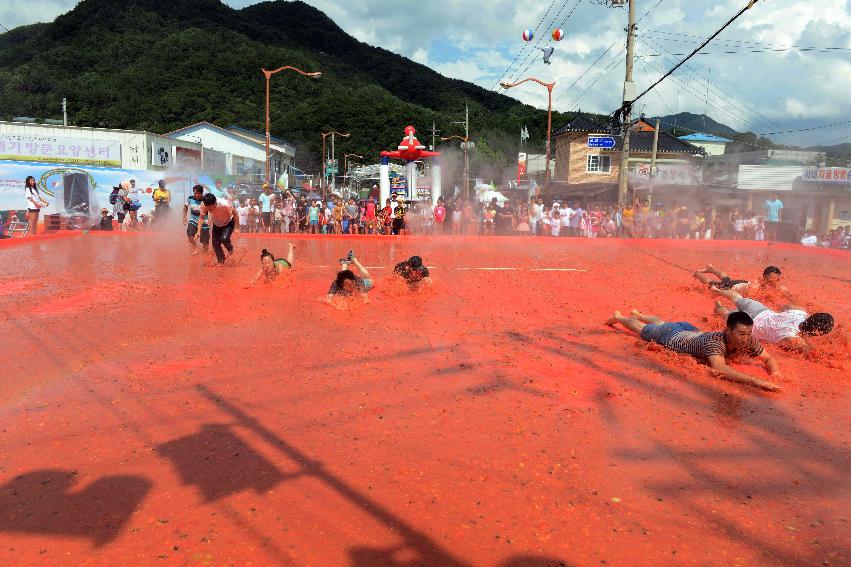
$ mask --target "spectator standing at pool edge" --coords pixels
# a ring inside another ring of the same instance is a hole
[[[41,208],[45,208],[49,204],[41,195],[34,177],[29,175],[25,181],[25,191],[27,202],[28,233],[32,235],[36,235],[38,222]]]
[[[777,193],[774,193],[771,200],[766,200],[764,204],[764,213],[766,240],[773,241],[777,241],[777,232],[778,226],[781,220],[781,211],[784,206]]]
[[[169,210],[171,198],[170,193],[166,186],[166,182],[163,180],[159,180],[157,189],[153,190],[152,198],[155,204],[155,221],[158,222],[164,220]]]
[[[262,225],[261,232],[271,232],[272,216],[272,203],[271,190],[268,183],[264,183],[262,187],[262,192],[259,197],[261,221]]]

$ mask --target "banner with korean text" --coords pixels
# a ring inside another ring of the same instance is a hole
[[[59,162],[71,165],[121,166],[121,145],[118,141],[90,138],[75,138],[44,135],[23,135],[0,133],[0,160],[39,162]]]
[[[811,182],[831,184],[851,184],[851,168],[837,167],[826,167],[822,168],[816,167],[809,167],[804,169],[800,179],[805,182]]]

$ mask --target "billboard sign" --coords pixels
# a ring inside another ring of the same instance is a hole
[[[43,135],[21,135],[0,133],[0,160],[61,163],[77,165],[121,166],[121,145],[118,141],[90,138],[77,138]]]
[[[809,167],[804,169],[801,178],[803,182],[833,184],[851,184],[851,168],[837,167],[827,167],[823,168],[817,167]]]

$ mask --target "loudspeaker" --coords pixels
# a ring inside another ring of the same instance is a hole
[[[82,173],[69,173],[63,175],[64,193],[64,206],[66,214],[75,214],[88,216],[90,212],[90,201],[89,176]]]

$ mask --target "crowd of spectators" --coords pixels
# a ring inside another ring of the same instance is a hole
[[[722,209],[707,204],[693,209],[680,204],[636,200],[628,206],[594,202],[586,204],[566,199],[557,199],[546,205],[542,198],[481,202],[474,199],[439,199],[435,206],[427,202],[408,202],[394,193],[381,207],[375,197],[365,199],[345,198],[333,195],[324,200],[294,196],[290,191],[275,195],[266,186],[259,197],[237,198],[231,195],[230,199],[237,209],[242,232],[334,234],[382,234],[514,235],[546,237],[709,239],[750,240],[776,240],[777,221],[769,221],[773,212],[768,208],[758,211],[744,211],[737,207]],[[848,248],[848,227],[835,230],[818,241],[820,245],[838,248]]]
[[[236,209],[241,232],[251,233],[369,234],[374,235],[425,234],[472,235],[515,235],[543,237],[629,238],[776,240],[783,206],[777,195],[766,201],[760,211],[744,211],[737,207],[722,209],[708,203],[701,207],[692,208],[679,204],[637,199],[625,206],[600,202],[587,203],[565,199],[556,199],[546,203],[541,197],[517,200],[492,198],[488,203],[473,199],[440,197],[434,206],[429,202],[409,202],[395,193],[381,205],[375,196],[365,199],[346,198],[334,195],[325,199],[296,196],[291,192],[273,193],[270,186],[264,184],[260,194],[238,197],[232,187],[222,191],[221,180],[216,181],[216,190]],[[163,181],[159,183],[155,209],[145,213],[140,211],[141,191],[131,179],[116,187],[110,197],[111,208],[102,209],[100,218],[93,221],[91,228],[103,230],[145,230],[165,218],[171,198]],[[851,226],[843,226],[820,236],[808,232],[801,240],[802,245],[849,249]]]

